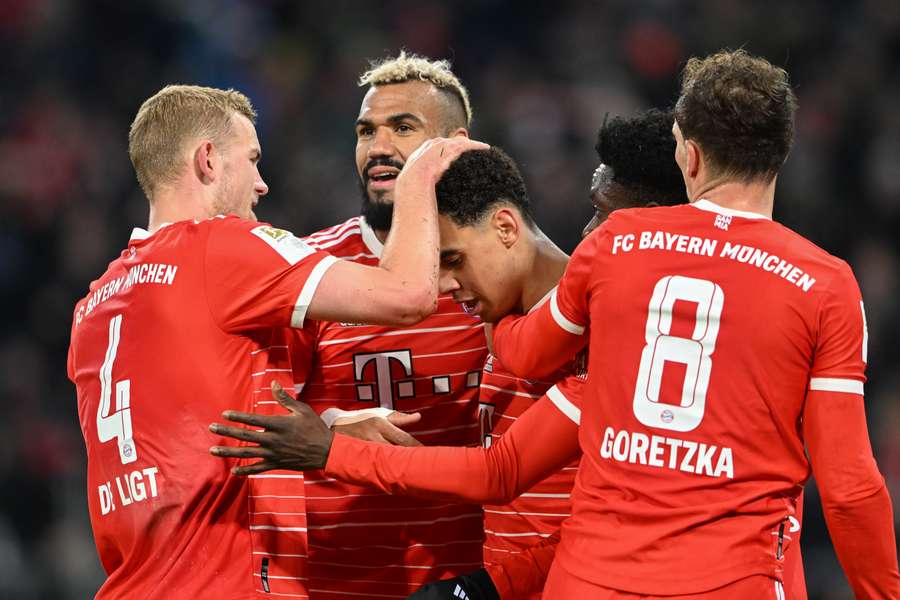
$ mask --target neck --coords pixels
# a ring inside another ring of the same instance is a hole
[[[538,229],[535,233],[535,251],[530,269],[523,287],[522,295],[520,301],[522,312],[527,312],[537,304],[561,279],[570,257],[557,246]]]
[[[777,177],[768,182],[745,182],[730,180],[714,180],[694,191],[691,195],[690,201],[694,202],[701,199],[705,199],[725,208],[763,215],[771,219],[773,214],[775,185]]]
[[[189,220],[202,220],[211,217],[210,212],[204,199],[196,193],[180,193],[174,190],[162,190],[155,194],[154,199],[150,204],[148,231],[152,233],[159,229],[163,224]]]

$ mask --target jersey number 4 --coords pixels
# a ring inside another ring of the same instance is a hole
[[[656,283],[649,305],[645,333],[646,344],[643,348],[633,401],[633,411],[638,421],[647,426],[682,432],[691,431],[700,424],[704,416],[708,387],[712,365],[712,357],[719,329],[724,296],[722,289],[711,281],[681,276],[665,276]],[[667,363],[679,363],[684,365],[685,374],[679,403],[664,403],[660,401],[663,373]],[[671,335],[673,320],[673,310],[676,300],[697,304],[693,331],[690,338]]]
[[[100,370],[100,379],[101,389],[96,420],[99,442],[106,442],[117,439],[121,463],[126,464],[137,460],[137,450],[133,440],[130,400],[130,378],[113,383],[112,372],[121,336],[122,315],[116,315],[109,322],[109,340],[104,361]],[[111,412],[113,391],[115,392],[115,411]]]

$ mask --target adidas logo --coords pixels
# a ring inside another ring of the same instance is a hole
[[[464,590],[463,590],[459,584],[457,584],[455,589],[453,593],[453,596],[462,600],[469,600],[468,596]]]

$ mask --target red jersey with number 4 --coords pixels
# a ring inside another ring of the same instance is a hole
[[[230,475],[233,463],[210,456],[209,446],[234,442],[208,433],[208,427],[226,408],[259,413],[276,409],[257,405],[273,377],[289,383],[290,363],[286,347],[288,326],[300,327],[319,281],[335,259],[306,245],[286,231],[232,217],[221,217],[199,222],[187,221],[165,226],[151,235],[136,229],[128,247],[90,287],[90,293],[76,305],[68,362],[68,374],[76,385],[79,417],[87,449],[89,510],[98,552],[108,578],[96,597],[145,599],[254,598],[267,592],[306,597],[305,575],[306,527],[302,497],[294,485],[293,517],[278,517],[268,501],[296,474],[272,474],[250,479]],[[283,530],[280,539],[270,536],[277,529]]]
[[[298,337],[308,337],[297,345],[293,357],[297,395],[330,420],[336,410],[351,411],[380,407],[406,412],[421,412],[421,421],[405,429],[425,445],[475,445],[479,442],[478,389],[487,349],[482,322],[463,312],[450,296],[440,296],[436,313],[414,326],[400,328],[329,322],[319,322],[310,337],[305,329]],[[345,484],[326,477],[321,471],[306,472],[305,489],[309,523],[311,589],[330,598],[389,597],[404,598],[424,583],[480,568],[483,527],[481,507],[387,495],[368,488]],[[313,247],[345,259],[371,265],[377,265],[383,246],[362,217],[356,217],[303,239]]]
[[[530,351],[512,332],[525,336],[529,323],[577,334],[591,322],[589,372],[579,433],[583,456],[573,495],[573,517],[565,522],[557,558],[565,572],[598,585],[643,594],[687,594],[712,589],[755,573],[782,579],[783,557],[797,527],[798,497],[810,471],[799,426],[808,389],[863,394],[865,359],[865,323],[859,290],[849,266],[786,228],[760,215],[727,210],[703,200],[691,205],[617,211],[578,247],[550,305],[543,313],[499,324],[495,338],[497,355],[522,366],[516,356]]]

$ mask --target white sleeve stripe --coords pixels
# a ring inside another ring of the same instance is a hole
[[[863,326],[862,354],[862,361],[867,364],[868,333],[866,316],[863,302],[861,299],[860,303],[860,307],[862,316]]]
[[[576,424],[580,426],[581,410],[572,403],[558,388],[555,384],[545,394],[561,412]]]
[[[849,379],[831,378],[810,378],[809,390],[818,391],[825,391],[849,393],[864,395],[864,384],[859,381]]]
[[[322,278],[328,269],[339,260],[332,256],[325,256],[312,270],[299,295],[295,304],[291,320],[291,327],[298,328],[303,327],[304,322],[307,310],[312,300],[314,294]]]
[[[559,308],[557,300],[557,292],[555,288],[550,298],[550,303],[551,313],[554,319],[559,326],[566,331],[575,335],[583,335],[585,330],[584,326],[581,326],[571,321],[563,315]]]

